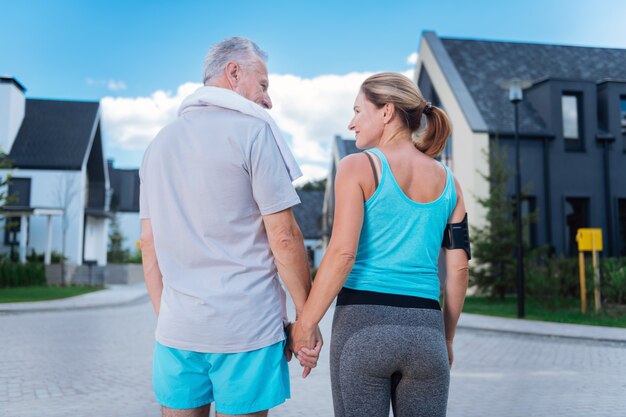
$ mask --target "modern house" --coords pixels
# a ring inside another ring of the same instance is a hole
[[[519,124],[522,186],[527,188],[527,197],[523,202],[522,211],[538,210],[538,222],[525,232],[532,245],[551,245],[557,254],[572,255],[576,252],[576,230],[582,227],[597,227],[603,230],[605,255],[626,257],[626,50],[616,49],[442,38],[433,32],[423,32],[415,75],[417,85],[428,100],[445,109],[453,124],[453,133],[442,157],[450,166],[463,187],[470,222],[479,228],[484,222],[484,212],[476,200],[488,196],[490,186],[481,175],[490,173],[485,156],[497,141],[506,154],[505,160],[510,172],[514,172],[514,109],[502,84],[511,79],[525,80],[529,85],[519,106]],[[508,185],[509,195],[514,196],[514,178],[512,174]]]
[[[3,238],[0,250],[4,252],[19,251],[22,260],[33,251],[39,254],[45,253],[46,264],[50,262],[51,251],[64,254],[69,265],[106,265],[107,253],[109,206],[109,176],[103,150],[100,119],[100,107],[98,102],[25,99],[25,87],[13,77],[0,77],[0,148],[8,157],[12,167],[0,170],[0,177],[12,176],[7,192],[10,198],[2,209],[1,223]]]
[[[132,254],[138,250],[137,242],[140,240],[141,224],[139,216],[139,169],[121,169],[113,167],[113,160],[108,160],[108,171],[111,190],[111,198],[110,207],[113,215],[124,238],[122,246]]]
[[[324,191],[311,191],[297,190],[301,203],[293,207],[294,215],[303,235],[310,266],[314,268],[318,267],[323,256],[324,249],[322,239],[323,235],[322,230],[322,210],[324,199]]]

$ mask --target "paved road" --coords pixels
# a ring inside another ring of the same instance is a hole
[[[0,315],[0,417],[68,416],[118,417],[158,417],[159,409],[152,396],[150,381],[154,320],[149,303],[144,301],[131,306],[73,311]],[[460,329],[456,341],[456,362],[453,370],[448,415],[453,417],[462,416],[626,416],[626,344],[597,342]],[[319,368],[305,381],[300,379],[298,366],[292,362],[292,399],[272,412],[274,417],[315,416],[326,417],[333,416],[328,379],[328,358],[326,349]],[[329,334],[330,316],[321,324],[325,334]]]

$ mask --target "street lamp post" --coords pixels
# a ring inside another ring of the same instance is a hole
[[[525,285],[523,261],[522,217],[521,204],[521,180],[520,157],[519,120],[518,109],[518,105],[523,99],[523,89],[528,88],[532,83],[518,79],[514,79],[501,84],[502,88],[507,88],[509,92],[509,99],[514,106],[514,128],[515,150],[515,192],[516,216],[517,266],[516,281],[518,308],[518,318],[524,318],[525,314]]]

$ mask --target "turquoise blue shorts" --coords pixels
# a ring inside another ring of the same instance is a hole
[[[288,364],[284,355],[285,340],[267,347],[253,351],[238,353],[205,353],[182,350],[164,346],[157,342],[154,351],[153,385],[157,401],[166,408],[181,409],[197,408],[215,402],[216,411],[225,414],[248,414],[272,408],[284,402],[290,397],[290,388]]]

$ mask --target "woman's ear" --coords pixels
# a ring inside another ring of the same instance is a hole
[[[386,103],[383,107],[383,123],[386,124],[391,123],[389,122],[393,119],[395,112],[395,108],[394,104],[390,103]]]

